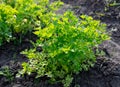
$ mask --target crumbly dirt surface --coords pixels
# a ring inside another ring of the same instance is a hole
[[[74,79],[70,87],[120,87],[120,6],[113,6],[109,7],[107,2],[105,1],[107,0],[61,0],[66,3],[65,4],[61,10],[57,11],[57,13],[62,13],[67,10],[70,9],[71,9],[78,15],[84,14],[92,16],[94,19],[101,20],[102,22],[107,24],[107,33],[108,31],[111,35],[111,40],[106,41],[101,44],[100,45],[100,49],[104,51],[106,55],[106,56],[101,57],[97,57],[97,61],[94,67],[87,71],[80,72],[79,74],[74,76]],[[25,75],[24,77],[18,78],[15,77],[18,72],[19,69],[21,69],[21,62],[26,61],[27,61],[27,58],[19,53],[25,49],[28,49],[32,47],[32,45],[29,41],[27,37],[21,44],[16,45],[15,42],[6,43],[6,44],[0,47],[0,70],[2,70],[4,66],[6,66],[7,65],[10,69],[9,73],[13,73],[12,75],[13,79],[11,80],[10,81],[11,77],[7,78],[3,76],[0,76],[0,87],[63,87],[61,83],[53,84],[52,85],[47,82],[46,77],[38,78],[40,79],[35,79],[35,73],[29,76]],[[112,0],[115,1],[120,4],[120,0]]]

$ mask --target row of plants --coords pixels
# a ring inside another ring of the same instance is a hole
[[[81,71],[86,70],[93,66],[96,61],[96,58],[94,53],[93,48],[96,47],[105,40],[109,39],[109,37],[105,30],[106,30],[106,25],[97,20],[95,20],[91,17],[86,15],[82,15],[79,17],[74,14],[74,12],[70,11],[66,11],[65,13],[61,14],[56,14],[56,10],[64,3],[60,1],[56,1],[52,3],[48,0],[41,0],[37,1],[33,0],[11,0],[14,2],[9,2],[9,0],[2,0],[0,7],[0,45],[1,43],[2,45],[3,41],[8,41],[12,40],[14,36],[13,35],[18,33],[22,35],[25,34],[30,31],[34,33],[38,38],[34,44],[34,48],[30,49],[27,49],[20,53],[25,55],[30,60],[27,62],[22,63],[22,65],[23,69],[18,72],[17,76],[27,74],[29,75],[34,72],[37,73],[36,79],[37,78],[45,76],[49,77],[50,79],[49,81],[54,83],[61,82],[63,83],[64,87],[69,87],[73,79],[73,74],[77,74]],[[39,47],[42,50],[38,50]]]

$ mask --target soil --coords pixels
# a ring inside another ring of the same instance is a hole
[[[120,87],[120,6],[113,6],[109,7],[105,1],[106,0],[61,0],[66,3],[60,11],[58,11],[58,13],[62,13],[66,10],[68,9],[72,9],[78,16],[82,14],[84,14],[92,16],[94,19],[101,20],[102,22],[107,24],[107,31],[111,36],[111,40],[106,41],[101,44],[100,44],[99,48],[105,52],[106,54],[106,56],[101,56],[103,57],[98,56],[97,59],[95,66],[88,71],[84,71],[74,76],[74,79],[70,87]],[[11,78],[7,78],[3,76],[0,76],[0,87],[63,87],[61,83],[53,84],[49,84],[46,79],[48,79],[46,77],[38,78],[40,79],[35,79],[35,73],[29,76],[25,75],[24,77],[18,78],[15,77],[15,76],[20,68],[21,70],[21,62],[26,61],[27,61],[27,58],[19,53],[25,49],[28,49],[32,47],[32,44],[28,40],[32,38],[25,38],[23,42],[21,44],[17,44],[17,45],[13,42],[7,43],[4,45],[0,47],[0,70],[2,70],[4,66],[8,66],[10,69],[9,73],[14,73],[11,75],[15,78],[12,80],[9,79]],[[120,3],[120,0],[115,0],[117,1],[115,2]]]

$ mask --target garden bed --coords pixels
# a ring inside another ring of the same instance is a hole
[[[106,54],[106,56],[98,57],[95,66],[88,71],[84,71],[79,73],[79,74],[74,76],[74,79],[71,85],[71,87],[119,87],[120,85],[120,6],[118,6],[108,7],[106,11],[106,2],[103,0],[62,0],[66,3],[65,5],[69,7],[67,7],[63,8],[64,10],[67,9],[73,9],[71,10],[75,11],[76,15],[85,14],[90,15],[95,19],[101,20],[103,22],[107,24],[107,30],[111,35],[111,40],[103,42],[100,46],[100,49],[104,51]],[[0,69],[7,65],[11,70],[10,69],[10,73],[14,73],[11,75],[15,76],[19,69],[21,69],[21,62],[26,61],[27,61],[27,58],[19,53],[25,49],[33,48],[30,42],[29,43],[28,38],[25,38],[23,42],[21,44],[15,45],[14,42],[7,43],[4,45],[0,47]],[[19,78],[13,77],[15,78],[10,81],[11,77],[7,78],[2,76],[0,78],[0,87],[62,87],[62,84],[60,83],[50,85],[47,81],[48,78],[44,77],[36,79],[35,78],[36,73],[33,73],[33,74],[29,76],[27,75],[22,78],[23,77]],[[69,4],[69,6],[68,6],[67,4]]]

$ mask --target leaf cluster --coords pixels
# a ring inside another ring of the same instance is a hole
[[[4,41],[8,41],[8,42],[12,39],[13,39],[14,36],[18,36],[15,34],[20,34],[20,36],[22,36],[28,33],[28,32],[32,32],[34,28],[35,28],[40,25],[44,27],[45,26],[47,21],[44,21],[43,15],[46,15],[46,20],[50,15],[51,13],[59,8],[63,3],[59,1],[58,1],[51,3],[50,4],[49,0],[38,0],[40,1],[34,0],[1,0],[0,3],[0,46]]]
[[[24,51],[21,53],[24,54],[29,58],[29,62],[27,63],[23,63],[23,67],[22,74],[24,73],[28,73],[29,74],[33,72],[37,72],[37,77],[45,76],[46,75],[51,78],[51,81],[54,82],[62,82],[64,85],[64,87],[68,87],[72,81],[73,77],[72,78],[73,74],[76,74],[83,70],[87,70],[94,65],[94,64],[96,60],[93,50],[93,47],[95,47],[103,41],[109,39],[109,37],[105,31],[106,27],[106,25],[102,23],[100,23],[100,21],[95,20],[94,21],[92,17],[84,15],[82,15],[79,17],[75,16],[73,12],[69,11],[68,11],[61,15],[52,14],[50,18],[49,19],[51,20],[45,20],[44,18],[44,21],[48,21],[45,27],[40,26],[36,28],[36,29],[34,33],[35,34],[40,38],[36,41],[35,45],[37,46],[33,49]],[[42,52],[37,51],[38,46],[42,48]]]
[[[9,67],[7,66],[3,66],[1,70],[0,71],[0,76],[2,76],[6,77],[6,80],[11,81],[15,78],[14,77]]]

